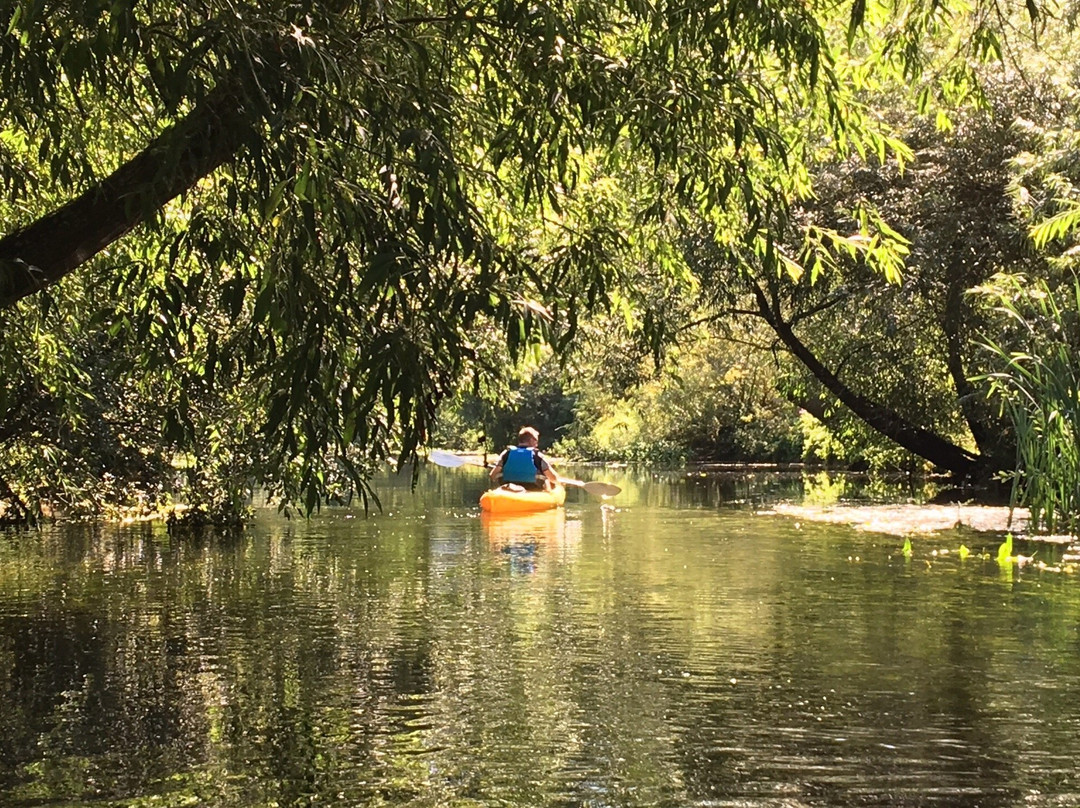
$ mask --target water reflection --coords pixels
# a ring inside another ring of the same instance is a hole
[[[1004,577],[992,561],[951,557],[904,559],[897,542],[836,527],[798,525],[726,503],[764,491],[765,481],[725,485],[625,471],[574,469],[575,476],[623,484],[626,494],[607,504],[578,494],[563,509],[510,519],[481,517],[476,506],[483,476],[424,469],[414,495],[406,477],[387,480],[381,514],[338,508],[308,522],[284,522],[269,513],[241,536],[206,535],[177,541],[156,527],[84,527],[0,536],[0,804],[200,805],[619,806],[1043,806],[1073,804],[1080,792],[1073,762],[1080,751],[1080,658],[1075,651],[1080,608],[1075,580],[1022,569]]]
[[[480,519],[482,533],[492,551],[507,558],[512,572],[519,574],[532,574],[544,559],[555,562],[568,562],[572,560],[581,540],[581,522],[577,519],[569,518],[562,507],[536,513],[513,515],[481,512]]]

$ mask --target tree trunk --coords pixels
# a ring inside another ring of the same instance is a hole
[[[959,324],[966,322],[963,299],[964,290],[958,281],[950,281],[947,290],[940,324],[946,339],[946,365],[957,393],[959,407],[981,455],[992,456],[1001,452],[1001,443],[995,431],[989,428],[981,416],[977,404],[978,392],[968,379],[962,356],[963,337],[959,331]],[[956,277],[960,273],[952,272],[949,279]]]
[[[761,314],[790,352],[803,363],[813,376],[856,416],[878,432],[912,453],[925,459],[937,466],[964,477],[974,470],[979,458],[928,430],[911,423],[897,413],[856,393],[839,380],[794,333],[790,325],[781,317],[778,307],[771,306],[762,289],[753,283],[753,291]]]
[[[828,424],[829,418],[827,411],[827,403],[824,397],[817,397],[797,396],[789,392],[784,392],[785,399],[795,406],[807,412],[817,420],[823,424]]]
[[[174,198],[225,163],[237,151],[250,124],[243,113],[237,96],[227,83],[216,88],[186,116],[163,133],[144,150],[82,195],[23,229],[0,239],[0,310],[10,307],[20,300],[56,282],[148,218]]]

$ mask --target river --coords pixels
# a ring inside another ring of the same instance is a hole
[[[962,806],[981,807],[1080,805],[1080,581],[1073,575],[995,562],[996,536],[954,533],[915,540],[909,557],[896,537],[761,513],[762,505],[801,489],[793,478],[674,475],[576,469],[578,476],[620,483],[625,492],[607,505],[571,490],[565,510],[518,519],[483,520],[474,503],[484,484],[480,469],[423,469],[415,494],[402,477],[382,482],[383,510],[328,509],[309,521],[262,514],[241,534],[169,537],[160,524],[69,526],[0,534],[0,805],[7,806],[572,806]]]

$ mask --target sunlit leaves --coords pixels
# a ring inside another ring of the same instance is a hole
[[[998,310],[1010,327],[1022,330],[1024,350],[1011,349],[1005,339],[984,337],[984,344],[999,366],[986,376],[991,392],[1011,419],[1017,442],[1016,466],[1011,473],[1014,503],[1029,507],[1033,529],[1076,534],[1080,526],[1080,354],[1080,280],[1075,275],[1056,289],[1043,279],[1029,285],[1022,278],[1001,276],[979,290]]]
[[[529,355],[546,339],[565,352],[589,310],[615,309],[658,358],[671,328],[654,302],[691,281],[669,242],[681,217],[708,220],[739,255],[791,271],[809,256],[778,259],[792,204],[814,194],[806,162],[828,148],[883,160],[907,156],[885,128],[870,119],[846,80],[853,67],[829,33],[833,8],[795,0],[713,3],[564,0],[540,5],[488,0],[471,5],[212,0],[183,4],[161,0],[0,0],[0,181],[6,192],[0,218],[12,232],[96,184],[167,131],[170,136],[114,199],[119,207],[149,205],[86,248],[108,250],[56,291],[63,316],[100,322],[110,339],[109,383],[137,376],[145,420],[163,422],[169,450],[194,456],[193,469],[210,469],[218,452],[282,498],[317,506],[341,477],[362,486],[364,467],[393,452],[405,458],[426,440],[438,404],[465,375],[499,375],[477,360],[473,330],[488,327],[503,335],[511,357]],[[877,30],[902,31],[899,61],[915,77],[920,62],[919,35],[937,26],[948,10],[938,4],[912,8],[891,24],[887,4],[867,3],[841,21],[851,50],[893,47]],[[849,230],[809,231],[821,246],[811,276],[844,251],[896,273],[901,243],[880,222],[864,216]],[[217,103],[189,129],[171,129],[209,99]],[[178,173],[207,144],[216,151],[190,176]],[[179,183],[177,198],[152,195],[166,181]],[[135,222],[145,225],[118,244],[111,242]],[[80,385],[73,381],[57,398],[78,398]],[[872,48],[854,34],[872,30]]]
[[[1042,249],[1052,242],[1064,239],[1075,231],[1080,224],[1080,203],[1070,201],[1066,201],[1062,204],[1064,209],[1052,216],[1032,226],[1030,230],[1030,235],[1036,246]]]
[[[998,547],[996,555],[996,560],[999,565],[1006,566],[1011,566],[1013,559],[1012,553],[1013,551],[1013,537],[1010,531],[1006,536],[1004,540]]]

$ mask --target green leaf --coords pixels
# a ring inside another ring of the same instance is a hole
[[[1013,537],[1011,533],[1008,533],[1004,541],[999,546],[996,556],[997,563],[1000,565],[1011,565],[1013,561]]]
[[[1075,231],[1080,223],[1080,204],[1067,200],[1062,202],[1069,207],[1051,217],[1031,227],[1029,233],[1037,248],[1044,249],[1050,242],[1061,239]]]
[[[288,178],[281,180],[275,184],[270,194],[263,203],[262,210],[262,215],[264,220],[268,220],[272,218],[280,206],[283,199],[284,193],[289,184]]]
[[[866,9],[866,0],[856,0],[853,4],[849,20],[847,34],[847,43],[850,48],[853,44],[859,28],[863,25]]]

